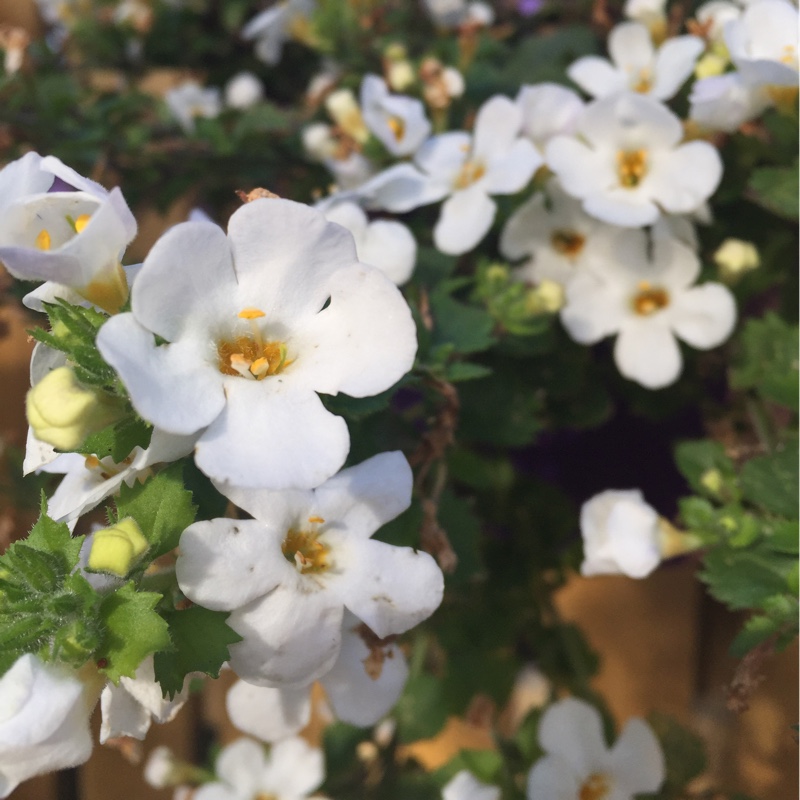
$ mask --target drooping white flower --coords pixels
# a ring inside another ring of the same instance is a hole
[[[120,262],[121,255],[136,233],[136,223],[119,189],[106,190],[98,184],[80,175],[53,156],[42,157],[35,153],[30,153],[4,167],[0,175],[0,259],[12,275],[20,279],[52,282],[51,295],[63,296],[62,288],[69,287],[85,299],[111,312],[116,312],[128,297],[128,287]],[[57,179],[76,191],[49,191]]]
[[[193,800],[259,800],[267,797],[276,800],[305,800],[322,782],[325,776],[324,759],[321,749],[311,747],[300,737],[293,737],[274,744],[267,755],[262,745],[250,739],[242,738],[223,748],[215,763],[215,773],[219,780],[201,785],[192,794]]]
[[[722,343],[732,332],[736,319],[736,304],[731,292],[722,284],[710,282],[694,287],[700,271],[700,263],[694,251],[678,240],[666,235],[652,236],[652,257],[648,257],[648,238],[643,231],[623,231],[618,236],[602,269],[586,269],[577,274],[567,287],[567,302],[561,313],[562,322],[573,339],[584,344],[593,344],[610,335],[617,335],[614,351],[614,359],[622,375],[650,389],[662,388],[674,382],[682,370],[682,358],[676,337],[698,349],[710,349]]]
[[[581,571],[584,575],[613,574],[622,573],[633,578],[642,578],[651,573],[660,563],[662,556],[659,542],[660,518],[656,511],[645,502],[641,490],[608,490],[596,495],[582,505],[580,517],[580,526],[583,539],[584,555]]]
[[[550,180],[546,193],[535,194],[512,214],[501,233],[500,252],[511,260],[526,259],[515,271],[516,278],[536,284],[543,280],[553,280],[565,287],[576,273],[592,260],[603,259],[619,229],[600,222],[583,211],[581,203],[565,193],[556,180]]]
[[[486,235],[495,217],[496,205],[489,195],[515,193],[525,187],[543,161],[531,141],[521,136],[522,112],[520,107],[507,98],[498,95],[485,102],[477,114],[473,136],[465,132],[450,132],[434,136],[427,140],[417,152],[414,159],[416,166],[401,164],[387,170],[366,183],[360,190],[373,207],[402,212],[447,198],[433,232],[435,245],[442,252],[456,255],[469,251]]]
[[[0,679],[0,797],[6,798],[20,782],[37,775],[54,770],[76,766],[88,759],[92,749],[89,716],[97,697],[75,674],[64,668],[42,662],[32,653],[20,657]]]
[[[401,650],[394,644],[382,642],[350,612],[346,612],[342,628],[341,650],[332,668],[319,679],[329,702],[337,718],[352,725],[367,726],[376,723],[391,709],[400,697],[408,675],[407,662]],[[240,680],[229,691],[226,698],[226,707],[232,723],[243,732],[267,742],[273,742],[297,733],[310,722],[311,714],[310,686],[283,688],[256,686]]]
[[[259,78],[251,72],[245,71],[236,74],[226,83],[224,95],[226,106],[241,110],[246,110],[259,102],[264,97],[264,87]]]
[[[416,261],[417,248],[416,241],[408,227],[395,220],[377,220],[370,222],[365,212],[353,202],[342,202],[331,205],[324,212],[327,220],[341,225],[350,231],[354,238],[359,261],[378,267],[395,285],[402,285],[411,277]]]
[[[586,702],[573,698],[566,698],[555,703],[544,713],[539,724],[538,736],[545,755],[535,763],[528,776],[527,787],[527,800],[539,800],[543,798],[590,798],[594,800],[634,800],[634,796],[658,791],[665,779],[664,754],[649,724],[638,718],[629,719],[612,749],[608,749],[604,740],[601,716],[597,710]]]
[[[103,745],[108,739],[126,736],[142,740],[144,738],[153,720],[160,724],[172,721],[187,700],[189,677],[185,680],[183,689],[170,700],[164,698],[161,686],[155,679],[153,657],[149,656],[137,669],[134,677],[122,677],[118,686],[108,682],[102,692],[100,699],[102,718],[99,741]]]
[[[704,49],[704,41],[696,36],[686,35],[669,39],[656,49],[646,26],[637,22],[618,24],[609,34],[608,45],[610,60],[596,56],[585,56],[572,63],[567,70],[568,76],[592,97],[598,98],[629,90],[661,100],[667,100],[673,97],[693,71],[696,60]]]
[[[369,538],[378,528],[402,512],[410,504],[412,473],[404,457],[398,452],[381,454],[338,474],[314,490],[276,492],[218,487],[232,500],[256,519],[248,520],[219,519],[194,523],[182,534],[176,573],[181,590],[193,601],[209,609],[232,611],[228,623],[244,640],[230,647],[230,664],[240,677],[252,684],[270,686],[305,685],[329,671],[340,653],[342,616],[346,607],[381,638],[404,632],[431,614],[441,602],[443,586],[442,573],[430,555],[404,547],[395,547]]]
[[[133,289],[132,312],[111,318],[101,329],[96,341],[102,355],[119,373],[140,416],[167,432],[180,435],[199,434],[194,457],[199,468],[212,478],[239,486],[305,488],[319,485],[342,466],[350,446],[346,422],[326,411],[317,393],[369,396],[389,388],[411,368],[416,350],[416,331],[408,306],[396,287],[377,269],[358,263],[351,234],[309,207],[286,200],[258,199],[237,210],[229,221],[228,236],[212,223],[188,222],[174,226],[153,246]],[[156,346],[154,334],[168,343]]]
[[[522,85],[516,99],[522,111],[522,133],[532,141],[543,158],[546,146],[550,139],[559,134],[569,135],[573,134],[585,105],[584,101],[572,90],[554,83],[543,83],[534,85]]]
[[[769,96],[764,88],[747,86],[738,72],[730,72],[722,75],[705,78],[694,82],[690,96],[690,119],[703,129],[713,131],[734,132],[744,123],[759,116],[770,104]]]
[[[470,772],[466,770],[461,770],[442,789],[442,800],[500,800],[501,792],[499,787],[488,785],[480,781]]]
[[[288,39],[298,36],[306,25],[316,6],[315,0],[281,0],[257,15],[247,23],[241,32],[242,38],[247,41],[255,40],[255,53],[258,58],[268,64],[273,65],[280,61],[284,42]]]
[[[219,115],[222,109],[222,100],[220,90],[215,87],[204,87],[196,81],[188,80],[178,86],[167,91],[164,96],[164,100],[173,116],[185,131],[189,133],[193,132],[195,128],[195,119],[200,118],[213,119]]]
[[[662,212],[681,214],[693,211],[706,201],[718,186],[722,173],[722,162],[717,150],[706,142],[696,141],[680,144],[683,134],[681,122],[666,106],[651,98],[631,92],[596,100],[588,105],[579,123],[576,137],[559,136],[552,139],[546,149],[547,165],[553,170],[568,193],[581,199],[586,212],[607,222],[626,227],[636,227],[654,223]]]
[[[379,139],[389,152],[396,156],[405,156],[413,154],[428,136],[432,126],[426,116],[424,107],[420,101],[410,97],[390,93],[384,80],[376,75],[366,75],[362,81],[360,92],[360,101],[364,122],[374,136]]]

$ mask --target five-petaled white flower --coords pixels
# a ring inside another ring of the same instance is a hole
[[[96,341],[103,357],[117,370],[128,389],[134,408],[147,420],[168,433],[184,435],[201,432],[195,449],[196,464],[210,477],[239,486],[304,489],[319,485],[341,467],[350,448],[346,422],[325,410],[317,392],[365,397],[389,388],[411,368],[416,350],[415,327],[403,295],[377,268],[358,263],[352,235],[340,226],[327,222],[319,211],[284,199],[258,199],[237,210],[230,219],[228,236],[214,223],[186,222],[171,228],[151,250],[135,283],[131,312],[114,317],[101,328]],[[157,345],[154,334],[167,342]]]
[[[701,206],[715,190],[722,176],[722,163],[718,151],[707,142],[695,141],[682,144],[683,130],[680,120],[665,106],[654,99],[633,93],[623,93],[595,101],[587,107],[579,123],[576,137],[558,136],[550,141],[546,150],[547,163],[568,193],[581,199],[587,213],[612,224],[628,227],[637,227],[654,223],[662,212],[676,214],[689,213]]]
[[[324,758],[321,750],[310,746],[302,738],[294,737],[275,743],[267,755],[262,745],[250,739],[242,738],[223,748],[215,763],[215,772],[218,780],[200,786],[192,792],[192,800],[261,800],[266,797],[275,800],[305,800],[322,782],[325,775]]]
[[[697,349],[710,349],[722,343],[732,332],[736,319],[736,304],[731,292],[722,284],[710,282],[694,287],[700,271],[700,263],[694,251],[683,243],[665,234],[652,236],[652,258],[648,257],[648,240],[644,231],[623,231],[618,235],[602,268],[581,270],[567,287],[567,302],[561,313],[562,322],[574,340],[584,344],[592,344],[617,333],[614,356],[618,368],[624,376],[650,389],[662,388],[674,382],[681,372],[682,359],[676,336]]]
[[[704,49],[704,41],[698,37],[689,35],[670,38],[656,50],[647,27],[637,22],[627,22],[616,26],[609,35],[607,45],[611,60],[595,56],[585,56],[572,63],[567,70],[568,76],[586,92],[594,98],[605,97],[626,90],[634,91],[661,100],[667,100],[673,97],[692,72],[697,59]]]
[[[341,472],[314,490],[276,492],[220,487],[229,498],[255,518],[251,520],[218,519],[193,523],[181,536],[176,572],[180,588],[191,600],[207,608],[233,612],[227,622],[244,640],[230,647],[230,665],[245,681],[266,686],[303,686],[327,673],[339,656],[344,608],[348,609],[381,638],[404,632],[429,616],[440,604],[443,590],[443,574],[429,554],[406,547],[396,547],[370,538],[375,531],[407,508],[411,498],[412,472],[401,452],[381,454]]]
[[[528,775],[527,800],[580,798],[584,800],[633,800],[635,795],[657,792],[665,778],[664,754],[652,730],[642,719],[629,719],[612,749],[606,747],[600,713],[586,702],[573,698],[566,698],[553,704],[542,716],[538,732],[539,742],[546,755],[536,762]]]

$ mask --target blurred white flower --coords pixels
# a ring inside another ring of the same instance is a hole
[[[701,5],[695,13],[695,17],[701,27],[703,35],[712,45],[718,45],[724,43],[724,28],[727,23],[740,17],[743,11],[742,6],[729,0],[710,0]]]
[[[690,109],[689,116],[701,129],[733,133],[744,123],[759,116],[770,104],[770,99],[764,88],[747,86],[738,72],[731,72],[698,80],[693,84],[690,96]]]
[[[182,533],[176,573],[181,590],[195,602],[210,609],[232,611],[228,623],[244,640],[230,647],[230,666],[247,682],[266,686],[304,686],[328,672],[339,656],[345,606],[380,637],[402,633],[430,615],[442,601],[443,575],[429,554],[406,547],[396,547],[370,538],[375,531],[407,508],[411,498],[412,472],[401,452],[384,453],[345,470],[312,491],[285,491],[245,490],[216,485],[227,497],[255,518],[248,520],[218,519],[194,523]]]
[[[350,446],[346,423],[326,410],[317,393],[370,396],[390,387],[411,368],[416,350],[416,331],[408,306],[396,287],[376,268],[358,263],[352,235],[308,206],[281,199],[258,199],[237,210],[229,220],[228,235],[213,223],[187,222],[172,227],[152,248],[133,287],[132,312],[113,317],[100,330],[96,342],[105,360],[119,372],[138,414],[166,432],[184,436],[200,432],[194,453],[197,466],[212,478],[239,486],[302,488],[319,485],[342,466]],[[167,342],[157,346],[153,335],[161,336]]]
[[[267,797],[273,800],[303,800],[318,788],[325,776],[323,752],[319,749],[310,747],[302,738],[293,737],[274,744],[267,755],[260,744],[250,739],[242,738],[223,748],[215,762],[215,772],[218,780],[199,786],[192,794],[193,800],[260,800]]]
[[[445,28],[453,28],[469,23],[482,26],[490,26],[494,20],[494,12],[490,4],[485,2],[461,0],[423,0],[423,5],[433,21],[437,26]]]
[[[682,144],[683,130],[680,120],[663,104],[651,98],[633,93],[624,93],[594,101],[588,105],[580,120],[574,137],[560,136],[551,139],[545,153],[547,163],[568,193],[581,199],[586,213],[613,224],[628,227],[637,227],[654,223],[662,212],[677,214],[692,212],[707,200],[717,187],[722,175],[722,162],[718,151],[707,142],[695,141]]]
[[[402,285],[411,277],[416,263],[417,245],[412,232],[403,224],[394,220],[377,220],[370,222],[365,212],[355,203],[346,201],[331,205],[324,212],[326,219],[343,226],[351,232],[356,244],[357,255],[360,261],[378,267],[395,285]]]
[[[602,268],[593,267],[579,272],[567,286],[567,303],[561,312],[562,322],[573,339],[584,344],[593,344],[610,335],[617,335],[614,351],[615,361],[622,375],[650,389],[663,388],[678,379],[682,368],[682,358],[676,336],[697,349],[710,349],[722,343],[732,332],[736,319],[736,304],[731,292],[722,284],[710,282],[694,287],[700,271],[700,262],[693,250],[678,240],[666,235],[652,236],[649,256],[647,235],[641,231],[623,231],[618,235]]]
[[[585,56],[572,63],[567,70],[568,76],[591,96],[597,98],[604,97],[626,90],[634,91],[661,100],[667,100],[673,97],[693,71],[697,58],[704,49],[704,41],[698,37],[687,35],[668,39],[656,50],[647,27],[637,22],[628,22],[616,26],[609,34],[607,46],[611,60],[595,56]]]
[[[279,0],[249,21],[241,31],[242,38],[246,41],[255,41],[255,53],[258,58],[268,64],[273,65],[280,61],[284,42],[291,38],[303,38],[310,17],[316,6],[315,0]]]
[[[76,766],[89,758],[92,748],[92,739],[89,727],[89,716],[98,696],[91,688],[66,668],[44,663],[31,653],[17,659],[0,680],[0,797],[6,798],[21,781],[46,772]]]
[[[515,100],[522,110],[522,133],[533,142],[543,158],[547,143],[555,136],[562,134],[573,135],[585,105],[584,101],[572,90],[554,83],[543,83],[534,85],[522,85]]]
[[[263,84],[257,76],[251,72],[245,71],[235,74],[227,83],[224,91],[225,103],[229,107],[245,111],[263,99],[264,93]]]
[[[200,118],[212,119],[217,117],[222,109],[222,100],[220,90],[215,87],[204,87],[194,80],[188,80],[178,86],[167,91],[164,96],[165,103],[176,120],[186,132],[191,133],[195,128],[195,119]]]
[[[635,795],[657,792],[665,780],[664,754],[649,724],[637,718],[629,719],[612,749],[608,749],[604,740],[601,717],[597,710],[586,702],[573,698],[566,698],[551,705],[540,719],[538,736],[545,755],[535,763],[528,776],[527,787],[527,800],[540,800],[544,798],[585,798],[589,800],[633,800]]]
[[[480,781],[470,772],[466,770],[461,770],[442,789],[442,800],[500,800],[501,792],[499,787],[488,785]]]

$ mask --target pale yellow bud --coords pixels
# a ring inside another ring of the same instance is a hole
[[[387,79],[390,86],[394,91],[400,92],[404,91],[414,84],[416,78],[415,71],[411,63],[405,59],[398,61],[392,61],[389,65],[387,71]]]
[[[370,135],[362,116],[361,111],[355,96],[351,90],[341,89],[329,94],[325,102],[326,109],[341,130],[353,139],[363,144],[367,141]]]
[[[745,273],[760,267],[760,259],[757,248],[750,242],[728,237],[720,246],[714,254],[713,258],[719,269],[722,278],[729,282],[736,280]]]
[[[677,528],[664,518],[659,517],[658,540],[659,550],[663,560],[693,552],[701,547],[702,543],[698,537],[693,534],[685,532]]]
[[[565,295],[563,287],[560,283],[547,279],[543,279],[536,287],[529,292],[526,299],[526,303],[528,310],[532,313],[556,313],[564,306],[565,300]]]
[[[728,60],[713,52],[709,52],[697,61],[695,68],[695,74],[696,78],[701,79],[718,76],[724,72],[727,66]]]
[[[64,366],[52,370],[28,392],[26,399],[26,411],[29,424],[37,438],[61,450],[73,450],[80,446],[89,434],[101,430],[119,417],[120,409],[116,401],[80,383],[71,368]]]
[[[502,264],[491,264],[486,271],[486,277],[489,282],[497,282],[501,283],[506,281],[509,277],[509,271],[508,267]]]
[[[119,521],[115,526],[102,529],[94,533],[87,565],[90,570],[110,573],[122,577],[126,576],[139,557],[145,553],[149,546],[148,542],[138,525],[133,518],[129,517]]]
[[[707,491],[713,495],[719,495],[723,487],[723,477],[721,473],[718,469],[708,469],[700,476],[700,483]]]

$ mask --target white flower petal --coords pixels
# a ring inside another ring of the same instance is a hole
[[[542,716],[539,726],[539,741],[546,754],[560,756],[580,778],[587,777],[603,765],[606,751],[601,718],[597,710],[586,702],[571,698],[565,698],[551,705]]]
[[[623,227],[639,227],[655,223],[660,214],[658,207],[652,202],[635,193],[631,190],[619,188],[587,197],[582,206],[587,213],[605,222]]]
[[[567,302],[560,312],[561,322],[574,340],[583,344],[593,344],[616,332],[620,327],[619,299],[613,295],[609,295],[607,286],[595,275],[588,272],[577,274],[567,287]]]
[[[496,212],[496,204],[477,184],[452,195],[442,206],[439,219],[433,231],[435,246],[443,253],[457,255],[467,252],[476,246],[490,229]]]
[[[614,358],[620,372],[624,377],[634,380],[649,389],[659,389],[674,383],[679,376],[682,368],[682,358],[679,347],[672,332],[664,321],[654,318],[644,318],[640,320],[631,320],[621,329],[616,341],[614,351]]]
[[[609,34],[607,44],[609,55],[618,68],[631,74],[651,67],[655,54],[649,30],[643,24],[636,22],[627,22],[616,25]]]
[[[615,783],[629,796],[657,792],[665,780],[665,765],[664,756],[660,745],[650,726],[642,720],[634,718],[627,722],[620,736],[612,748],[609,757],[608,764]]]
[[[728,288],[718,283],[705,283],[680,294],[675,298],[670,322],[675,334],[695,348],[705,350],[718,346],[729,337],[735,326],[737,314],[735,299]]]
[[[370,226],[363,241],[358,247],[358,254],[361,261],[379,268],[393,283],[399,286],[403,284],[410,278],[416,264],[417,244],[412,232],[402,223],[392,220],[375,220]]]
[[[658,51],[655,62],[655,80],[650,93],[654,98],[661,100],[671,99],[693,72],[696,60],[703,51],[705,47],[703,40],[696,36],[680,36],[667,40]]]
[[[99,737],[99,742],[103,744],[110,738],[129,736],[140,740],[144,738],[151,725],[150,713],[140,704],[121,686],[115,686],[109,682],[103,690],[101,697],[102,720]]]
[[[42,158],[38,153],[30,152],[20,158],[7,164],[0,172],[0,211],[4,211],[12,204],[28,196],[47,192],[53,184],[53,174],[41,169]]]
[[[487,785],[480,781],[467,770],[461,770],[442,789],[442,800],[500,800],[501,792],[499,787]]]
[[[225,783],[234,788],[244,797],[253,797],[260,788],[260,775],[266,763],[266,759],[263,747],[255,741],[246,738],[242,738],[235,741],[222,750],[215,763],[215,772]]]
[[[304,798],[320,786],[325,776],[325,769],[323,753],[319,748],[312,747],[304,740],[298,737],[292,737],[276,743],[272,746],[268,761],[262,774],[260,788],[268,794],[275,793],[279,796],[289,798]]]
[[[626,76],[606,59],[598,56],[585,56],[578,59],[568,67],[567,74],[571,80],[592,97],[599,98],[614,94],[627,88]]]
[[[433,179],[409,163],[399,163],[385,170],[372,178],[359,187],[356,194],[364,199],[365,204],[372,209],[385,210],[397,213],[403,213],[440,200],[450,192],[450,175],[445,179]]]
[[[652,169],[648,175],[653,199],[667,211],[675,214],[691,212],[711,196],[718,186],[722,176],[722,161],[716,148],[706,142],[695,141],[684,144],[663,157],[653,161]]]
[[[496,158],[504,156],[511,148],[520,132],[522,124],[522,112],[518,105],[508,98],[497,94],[484,103],[480,108],[476,117],[474,128],[472,151],[473,157],[479,160],[488,162]]]
[[[472,146],[472,137],[466,132],[456,131],[436,135],[432,137],[420,147],[414,158],[414,162],[424,173],[448,185],[452,184],[466,160]]]
[[[523,132],[541,149],[554,135],[574,133],[578,118],[584,109],[584,102],[574,91],[558,84],[545,82],[540,84],[521,87],[516,100],[523,112]]]
[[[226,708],[231,721],[239,730],[267,742],[275,742],[295,734],[308,724],[311,716],[310,687],[280,689],[276,688],[254,686],[241,680],[235,683],[226,695]]]
[[[618,180],[612,159],[598,157],[594,150],[576,139],[565,136],[556,136],[548,143],[545,153],[545,160],[548,166],[558,177],[559,181],[566,192],[573,197],[584,198],[597,192],[601,192],[616,184]]]
[[[527,800],[536,800],[547,798],[547,800],[574,800],[579,797],[582,782],[569,763],[557,755],[547,755],[537,761],[528,775],[526,796]]]
[[[542,158],[534,146],[529,140],[520,138],[515,140],[507,150],[495,156],[488,164],[486,173],[481,183],[482,189],[491,194],[512,194],[522,190],[529,182],[538,168],[544,163]]]

